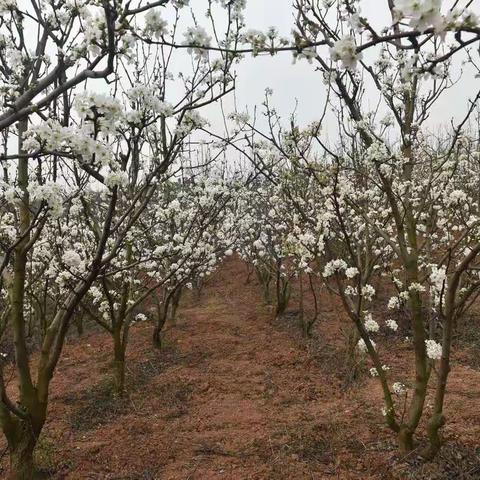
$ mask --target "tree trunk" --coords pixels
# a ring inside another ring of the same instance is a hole
[[[157,316],[157,321],[153,333],[153,343],[156,348],[161,349],[162,347],[162,331],[167,319],[168,306],[163,305],[158,307]]]
[[[176,316],[178,309],[182,293],[182,288],[180,285],[175,291],[172,297],[171,305],[169,313],[169,324],[173,327],[176,323]]]
[[[125,361],[122,359],[115,359],[114,364],[114,380],[115,392],[119,395],[123,395],[125,391]]]
[[[201,300],[204,283],[203,282],[201,279],[197,279],[194,283],[195,300],[198,302]]]
[[[359,332],[356,327],[353,328],[347,327],[347,331],[345,334],[345,359],[344,363],[346,368],[345,375],[347,383],[355,381],[359,376],[363,363],[363,359],[357,355],[357,346],[359,341],[361,337]]]
[[[313,327],[317,320],[318,316],[318,302],[316,293],[311,274],[309,273],[308,275],[310,291],[311,292],[314,304],[314,311],[313,316],[311,319],[304,321],[305,327],[305,333],[307,337],[310,337],[312,332]]]
[[[13,438],[9,440],[10,466],[9,480],[32,480],[37,478],[33,457],[33,453],[36,445],[39,433],[37,434],[33,433],[33,428],[29,423],[22,421],[18,421]]]
[[[83,321],[84,317],[83,313],[78,313],[75,317],[75,324],[77,329],[77,333],[79,337],[82,337],[84,332],[84,326]]]
[[[431,370],[428,366],[425,343],[426,338],[425,329],[425,320],[422,309],[421,299],[419,293],[410,293],[410,307],[412,314],[412,325],[414,342],[415,358],[415,386],[407,412],[407,419],[406,423],[412,436],[416,430],[423,415],[428,383]],[[413,282],[409,281],[409,284]]]
[[[269,280],[262,283],[263,300],[266,305],[270,305],[272,303],[270,291],[270,280]]]
[[[153,343],[156,348],[160,349],[162,346],[162,331],[168,318],[168,314],[172,297],[173,292],[169,292],[164,294],[164,299],[162,304],[157,305],[157,320],[156,325],[154,329],[153,336]]]
[[[270,286],[272,277],[270,273],[267,269],[263,269],[259,267],[255,269],[259,283],[260,283],[262,290],[264,302],[266,305],[270,305],[271,301]]]
[[[276,309],[276,317],[281,317],[285,312],[287,308],[289,303],[290,293],[290,285],[288,279],[283,279],[279,268],[277,272],[276,287],[277,304]]]
[[[422,454],[422,456],[429,460],[433,459],[439,451],[442,445],[442,441],[439,433],[440,429],[444,426],[445,422],[445,418],[443,414],[439,413],[433,415],[428,424],[427,429],[429,441],[429,445],[426,450]]]
[[[433,413],[428,423],[427,429],[429,441],[429,446],[424,454],[425,458],[430,459],[436,456],[441,447],[442,443],[439,431],[445,424],[446,420],[443,411],[444,400],[446,392],[447,382],[450,369],[450,359],[451,347],[454,324],[455,300],[460,279],[461,272],[459,269],[454,275],[448,288],[445,303],[445,314],[442,319],[443,328],[442,351],[442,356],[438,367],[437,382]]]
[[[402,426],[398,434],[399,447],[402,454],[406,454],[410,453],[413,449],[413,432],[407,426]]]
[[[153,335],[152,337],[154,346],[158,349],[161,349],[162,347],[161,332],[161,328],[158,327],[158,324],[157,324],[154,329]]]
[[[299,323],[303,333],[304,337],[308,337],[308,329],[307,322],[305,318],[304,305],[304,299],[303,278],[302,273],[300,273],[299,276]]]
[[[19,227],[19,237],[14,250],[13,271],[13,279],[10,286],[11,316],[15,350],[15,362],[18,375],[20,396],[19,401],[27,415],[27,421],[10,415],[6,416],[2,415],[1,422],[2,428],[7,439],[10,456],[10,472],[9,479],[14,480],[32,480],[35,476],[33,453],[37,439],[45,420],[45,413],[38,401],[37,392],[34,386],[30,370],[29,355],[26,338],[25,299],[26,269],[28,252],[27,248],[30,238],[29,232],[30,222],[29,196],[28,192],[29,172],[28,157],[18,159],[17,176],[18,186],[22,193],[22,201],[18,203]],[[24,119],[18,123],[18,142],[19,153],[25,153],[23,146],[23,138],[28,126],[28,119]],[[31,423],[35,417],[35,424]]]
[[[9,480],[33,480],[35,477],[35,472],[33,460],[33,446],[26,444],[22,445],[18,445],[16,449],[10,452],[10,471]]]
[[[115,393],[119,395],[123,395],[125,388],[125,348],[121,340],[121,331],[117,332],[114,332],[114,385]]]

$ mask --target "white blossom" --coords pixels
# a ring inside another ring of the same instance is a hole
[[[366,353],[367,351],[367,346],[364,340],[362,338],[358,341],[357,346],[358,350],[362,353]],[[371,343],[373,348],[375,349],[376,347],[376,345],[374,341],[370,339],[370,343]]]
[[[380,328],[379,324],[375,321],[370,313],[369,313],[365,315],[364,325],[365,329],[369,332],[378,332]]]
[[[72,250],[66,250],[62,256],[62,260],[67,266],[76,268],[80,266],[82,262],[82,260],[80,256],[76,251]]]
[[[398,330],[398,324],[395,320],[391,319],[387,319],[385,323],[386,323],[387,327],[394,331],[394,332]]]
[[[345,274],[347,278],[352,279],[360,273],[356,267],[350,267],[345,270]]]
[[[139,322],[140,321],[145,321],[147,320],[147,316],[146,315],[142,313],[138,313],[135,317],[135,321]]]
[[[405,393],[406,389],[404,384],[400,382],[395,382],[394,384],[393,382],[392,389],[393,393],[400,396],[401,395]]]
[[[442,358],[442,346],[434,340],[429,339],[425,341],[428,359],[429,358],[433,360],[438,360]]]
[[[167,30],[168,23],[162,18],[158,9],[150,9],[146,16],[144,32],[146,36],[151,37],[160,38],[166,34]]]
[[[350,36],[346,36],[334,42],[333,46],[330,49],[330,53],[332,60],[336,61],[340,61],[345,68],[354,69],[356,68],[357,64],[362,58],[362,54],[357,52],[357,48],[354,39]]]

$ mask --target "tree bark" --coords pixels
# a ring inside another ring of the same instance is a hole
[[[161,349],[162,347],[162,331],[167,319],[168,306],[167,299],[164,304],[158,307],[157,317],[157,321],[153,333],[153,343],[156,348]]]
[[[173,326],[176,324],[176,316],[178,309],[182,293],[183,288],[180,285],[175,291],[172,297],[172,300],[168,318],[169,320],[169,324]]]
[[[161,304],[157,304],[157,321],[154,329],[153,336],[153,343],[156,348],[160,349],[162,346],[162,332],[165,325],[168,319],[170,307],[175,291],[165,291],[164,294],[163,301]]]
[[[275,316],[280,317],[284,314],[288,306],[290,297],[290,285],[289,280],[281,277],[281,272],[279,267],[277,271],[276,286],[276,292],[277,302]]]
[[[417,292],[410,295],[410,306],[412,313],[412,325],[414,342],[415,358],[415,369],[416,375],[414,392],[408,409],[407,418],[408,431],[413,435],[418,426],[423,414],[425,401],[427,393],[427,388],[430,375],[430,371],[426,354],[425,339],[426,341],[425,328],[425,319],[422,310],[422,305],[420,296]]]
[[[7,438],[9,447],[10,465],[9,480],[33,480],[37,478],[37,473],[34,464],[33,454],[43,423],[35,428],[30,421],[19,420],[15,420],[15,424],[14,431]]]
[[[28,184],[29,167],[27,158],[19,158],[17,167],[18,185],[22,193],[22,201],[18,206],[19,224],[19,240],[14,250],[13,271],[13,280],[9,288],[11,307],[10,311],[15,351],[15,360],[19,383],[19,404],[25,415],[15,414],[2,415],[1,422],[3,431],[7,439],[10,457],[10,473],[9,478],[13,480],[29,480],[35,477],[33,453],[37,440],[45,421],[46,404],[40,401],[33,383],[30,368],[25,328],[27,323],[24,315],[25,299],[26,269],[28,251],[30,219]],[[28,126],[28,118],[18,123],[18,140],[19,152],[23,153],[23,138]]]
[[[161,334],[161,330],[157,325],[154,329],[153,335],[152,338],[154,346],[158,349],[161,349],[162,347]]]
[[[82,337],[84,333],[84,322],[83,324],[84,317],[83,313],[78,313],[75,318],[75,324],[77,329],[77,333],[79,337]]]
[[[345,365],[346,369],[345,374],[345,380],[347,384],[354,381],[358,379],[363,362],[362,358],[358,363],[357,347],[358,343],[361,338],[360,334],[356,326],[352,328],[347,327],[347,330],[345,334]]]
[[[445,418],[442,412],[433,415],[428,424],[427,429],[428,436],[429,440],[429,444],[426,450],[422,454],[422,456],[429,460],[434,458],[441,448],[442,442],[439,432],[445,423]]]
[[[406,454],[410,453],[413,449],[413,431],[406,426],[402,426],[398,434],[399,448],[402,454]]]
[[[120,330],[114,333],[114,379],[114,385],[115,393],[119,395],[123,395],[125,391],[125,347],[122,342]]]

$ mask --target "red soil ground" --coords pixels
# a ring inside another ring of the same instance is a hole
[[[341,330],[346,321],[336,300],[325,294],[321,299],[321,312],[314,340],[303,340],[293,318],[272,321],[270,309],[262,303],[258,285],[253,281],[245,286],[246,266],[234,259],[224,264],[209,281],[200,299],[187,298],[183,303],[177,325],[168,332],[164,350],[157,352],[150,346],[151,325],[144,324],[133,327],[128,355],[128,395],[122,400],[110,394],[109,374],[111,350],[109,338],[102,333],[90,333],[80,340],[71,339],[67,346],[52,385],[49,418],[37,450],[37,461],[48,473],[46,478],[75,480],[84,479],[238,480],[249,479],[430,479],[480,479],[480,372],[469,351],[463,349],[455,359],[450,379],[446,410],[448,421],[444,434],[448,443],[434,462],[423,464],[414,453],[407,459],[399,457],[393,437],[383,424],[381,395],[376,381],[365,374],[349,385],[345,385]],[[377,343],[392,370],[392,381],[408,381],[407,360],[410,354],[410,344],[387,337]],[[6,477],[7,458],[3,457],[2,479]]]

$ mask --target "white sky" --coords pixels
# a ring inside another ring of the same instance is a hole
[[[268,56],[254,58],[248,57],[237,67],[238,79],[236,95],[238,106],[247,105],[250,111],[255,104],[261,104],[266,86],[274,90],[273,102],[280,113],[285,116],[292,112],[298,99],[298,119],[303,122],[309,122],[318,118],[321,112],[325,97],[321,74],[315,71],[315,64],[310,65],[304,60],[292,65],[292,53],[285,52],[272,58]],[[276,26],[282,35],[289,35],[293,26],[293,9],[291,0],[247,0],[246,24],[248,28],[264,30],[271,26]],[[480,86],[480,80],[467,68],[459,85],[447,93],[436,106],[434,118],[430,119],[431,125],[446,124],[453,118],[459,118],[465,111],[468,97],[474,95]],[[362,12],[373,24],[386,25],[388,18],[385,8],[386,0],[359,0]],[[475,0],[470,8],[480,16],[480,0]]]

